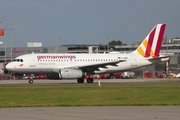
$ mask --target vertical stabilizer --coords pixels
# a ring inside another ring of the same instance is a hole
[[[159,55],[162,43],[165,30],[166,24],[157,24],[151,31],[140,45],[135,51],[136,52],[144,57],[151,57],[155,58],[159,57]]]

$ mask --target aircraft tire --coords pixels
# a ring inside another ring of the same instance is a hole
[[[94,79],[92,78],[87,78],[87,83],[93,83],[94,81]]]
[[[29,80],[29,84],[33,84],[33,80]]]
[[[78,81],[76,82],[80,83],[84,83],[84,79],[82,78],[80,78],[76,80]]]

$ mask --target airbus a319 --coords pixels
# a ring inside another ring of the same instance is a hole
[[[150,32],[147,36],[142,42],[136,50],[128,54],[122,54],[118,53],[110,54],[64,54],[50,53],[30,54],[22,55],[16,58],[6,66],[6,69],[13,72],[22,73],[28,73],[35,74],[39,73],[46,74],[48,79],[77,79],[78,84],[79,83],[83,83],[84,81],[84,77],[87,75],[101,74],[108,73],[114,73],[124,71],[128,71],[147,66],[168,60],[170,58],[167,56],[160,55],[160,50],[162,43],[163,37],[165,30],[166,24],[157,24]],[[93,83],[94,79],[92,78],[88,78],[86,83]],[[33,79],[29,79],[29,83],[33,83]]]

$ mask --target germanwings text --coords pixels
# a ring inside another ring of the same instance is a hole
[[[77,57],[73,55],[40,55],[42,56],[37,56],[38,61],[39,60],[44,59],[75,59]]]

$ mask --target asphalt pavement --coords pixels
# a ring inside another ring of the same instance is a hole
[[[22,108],[0,108],[0,118],[3,120],[179,120],[180,118],[180,106],[100,106],[98,107],[42,107]]]

